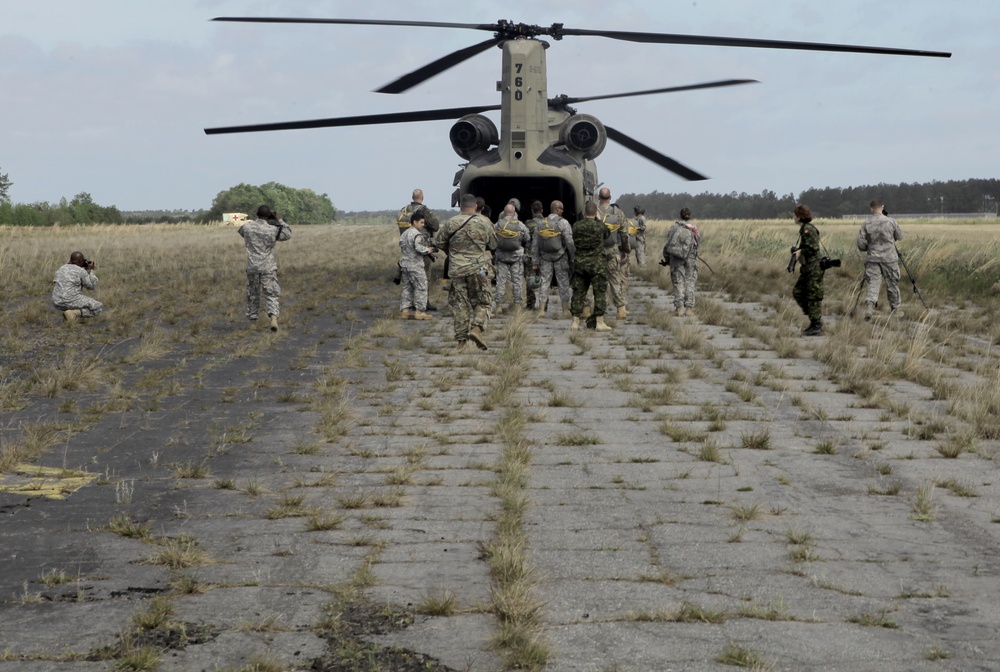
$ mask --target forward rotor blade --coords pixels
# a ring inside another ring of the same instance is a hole
[[[867,46],[745,38],[740,38],[623,31],[609,31],[561,28],[561,35],[606,37],[612,39],[635,42],[669,44],[761,48],[812,51],[822,51],[950,58],[951,53],[930,51]]]
[[[493,105],[418,111],[355,116],[262,124],[222,127],[203,129],[207,135],[319,128],[372,125],[456,119],[469,114],[500,109],[500,105]]]
[[[497,24],[478,24],[439,22],[380,20],[354,19],[297,18],[279,17],[214,17],[211,21],[232,22],[291,24],[337,24],[360,25],[384,25],[391,26],[424,27],[455,28],[493,31],[497,31]]]
[[[568,97],[555,99],[558,101],[572,104],[597,100],[630,97],[664,93],[722,87],[753,83],[759,83],[759,80],[747,79],[731,79],[704,83],[647,90],[631,92],[584,97]]]
[[[401,93],[484,51],[502,42],[504,38],[492,38],[485,41],[454,52],[403,76],[375,91],[382,93]]]
[[[708,178],[676,161],[641,143],[613,128],[605,125],[608,138],[666,169],[690,181],[706,180]]]

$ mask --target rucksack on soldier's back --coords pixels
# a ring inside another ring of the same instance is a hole
[[[688,228],[681,226],[675,226],[671,230],[666,244],[664,248],[665,256],[669,256],[683,258],[688,258],[694,243],[694,238],[693,234]]]
[[[518,220],[514,219],[501,219],[502,224],[496,230],[498,245],[498,249],[507,252],[515,252],[523,247],[520,240],[521,233]]]

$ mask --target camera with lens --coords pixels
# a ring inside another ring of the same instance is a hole
[[[796,246],[792,246],[790,250],[791,256],[787,266],[787,272],[791,273],[794,272],[796,265],[798,260],[796,256],[796,252],[800,249]]]
[[[830,268],[836,268],[841,266],[841,259],[832,259],[827,256],[821,258],[819,262],[821,271],[824,271]]]

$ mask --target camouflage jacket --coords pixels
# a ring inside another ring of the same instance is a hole
[[[598,219],[581,219],[574,224],[572,234],[575,248],[574,269],[587,270],[592,272],[605,268],[605,258],[606,241],[612,234],[609,228]]]
[[[57,269],[54,279],[54,286],[52,294],[52,303],[58,305],[72,305],[83,295],[82,290],[84,288],[92,290],[96,288],[98,280],[97,275],[77,265],[68,263]]]
[[[800,270],[800,274],[818,274],[822,272],[820,268],[819,261],[822,252],[820,240],[820,234],[816,226],[811,223],[804,223],[800,226],[799,237],[800,258],[799,256]]]
[[[608,228],[611,235],[605,242],[605,246],[610,248],[617,247],[620,252],[626,253],[630,252],[629,237],[627,234],[627,218],[624,213],[618,205],[613,203],[604,204],[598,202],[598,217],[605,225]]]
[[[636,237],[639,242],[645,243],[646,239],[646,220],[644,215],[640,214],[635,218]]]
[[[239,235],[243,237],[247,252],[247,272],[264,273],[277,273],[277,261],[274,252],[275,244],[279,241],[289,240],[291,236],[291,229],[281,220],[277,223],[281,226],[276,226],[263,219],[257,219],[241,226],[238,230]]]
[[[487,218],[477,214],[460,213],[443,224],[434,237],[433,243],[435,247],[447,253],[449,257],[449,275],[455,278],[478,274],[485,271],[492,264],[490,252],[497,248],[497,238],[493,225]]]
[[[524,257],[525,249],[531,242],[531,235],[527,226],[515,217],[502,217],[494,226],[497,236],[498,245],[496,251],[495,260],[499,263],[512,263]],[[507,240],[502,240],[503,232],[508,232]],[[516,237],[508,234],[516,232]]]
[[[413,214],[419,210],[423,213],[425,221],[425,228],[428,240],[432,239],[440,227],[439,221],[435,214],[426,206],[421,203],[414,201],[402,209],[397,220],[400,235],[410,228],[409,222]],[[405,218],[405,222],[401,221]]]
[[[428,246],[426,233],[416,228],[410,227],[404,231],[399,240],[401,252],[400,268],[409,271],[425,271],[424,260],[425,255],[431,254],[431,250]]]
[[[550,214],[548,218],[543,219],[536,230],[532,240],[531,249],[532,258],[536,260],[557,261],[564,255],[568,255],[571,264],[575,253],[574,237],[573,230],[568,221],[559,215]],[[557,247],[558,251],[550,251]]]
[[[881,214],[869,216],[862,225],[857,238],[857,246],[860,251],[867,252],[866,262],[894,263],[898,261],[898,256],[895,241],[902,240],[903,236],[897,222],[893,219]]]

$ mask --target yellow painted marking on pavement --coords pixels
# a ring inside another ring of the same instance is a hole
[[[96,479],[99,474],[77,470],[53,468],[27,464],[16,465],[11,473],[0,474],[0,492],[6,492],[45,497],[55,499],[62,499]]]

